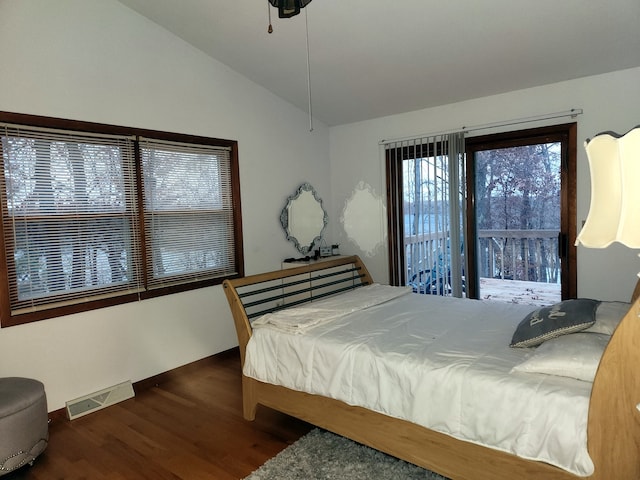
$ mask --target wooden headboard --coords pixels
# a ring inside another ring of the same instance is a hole
[[[306,303],[373,283],[372,277],[358,256],[342,256],[335,258],[323,259],[311,264],[224,281],[223,285],[236,326],[242,362],[244,364],[245,347],[252,333],[251,321],[259,316],[289,307]]]

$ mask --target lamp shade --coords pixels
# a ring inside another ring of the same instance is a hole
[[[301,8],[303,8],[311,2],[311,0],[269,0],[270,4],[277,8],[278,8],[279,18],[287,18],[292,17],[300,13]]]
[[[622,136],[609,132],[602,133],[584,143],[589,163],[591,179],[591,196],[590,209],[584,225],[576,240],[576,244],[591,248],[604,248],[615,242],[619,242],[631,248],[640,248],[640,125]]]

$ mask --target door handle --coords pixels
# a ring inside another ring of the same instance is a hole
[[[562,232],[559,232],[558,237],[558,254],[560,258],[565,258],[568,254],[568,235]]]

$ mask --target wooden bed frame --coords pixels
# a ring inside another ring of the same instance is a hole
[[[640,280],[634,290],[631,308],[614,333],[603,355],[593,385],[589,408],[588,429],[588,450],[595,466],[595,473],[588,477],[580,477],[545,463],[533,461],[457,439],[411,423],[325,397],[309,394],[262,382],[243,376],[243,415],[248,420],[254,420],[258,404],[275,409],[455,480],[512,480],[516,479],[573,480],[584,478],[591,480],[639,480],[640,473]],[[233,315],[243,364],[247,345],[252,333],[250,320],[259,314],[285,307],[289,297],[294,304],[309,301],[316,291],[327,292],[327,284],[335,283],[338,289],[352,288],[356,285],[373,283],[371,276],[358,256],[350,256],[282,270],[225,281],[223,286]],[[335,272],[341,269],[354,277],[350,280],[332,281],[334,273],[325,276],[322,272]],[[290,297],[292,289],[299,289]]]

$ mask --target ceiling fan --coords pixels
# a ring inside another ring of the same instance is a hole
[[[303,8],[311,2],[311,0],[268,0],[270,4],[278,9],[279,17],[282,18],[289,18],[299,14],[302,7]]]

